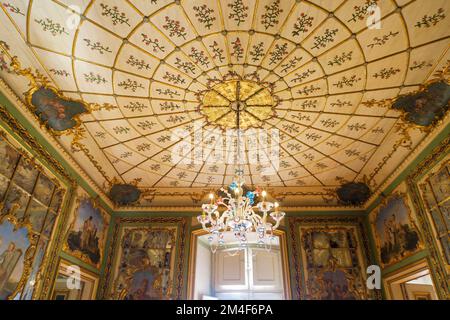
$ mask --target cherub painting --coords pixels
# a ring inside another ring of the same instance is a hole
[[[440,119],[444,116],[448,109],[450,98],[450,86],[444,81],[439,81],[429,85],[421,92],[404,95],[399,97],[392,106],[393,109],[403,110],[406,114],[405,119],[408,121],[420,126],[428,126],[433,124],[436,120]]]
[[[78,115],[88,111],[86,107],[83,103],[67,99],[63,99],[56,94],[54,90],[45,87],[41,87],[32,94],[31,99],[31,103],[35,108],[35,112],[36,114],[42,122],[55,131],[64,131],[73,128],[77,125],[77,121],[74,118]]]

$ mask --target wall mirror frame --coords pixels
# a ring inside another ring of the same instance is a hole
[[[195,285],[196,263],[198,241],[199,237],[207,234],[206,230],[200,229],[195,229],[191,231],[190,240],[190,249],[188,261],[188,272],[187,295],[187,300],[195,300]],[[273,234],[279,238],[279,242],[281,257],[282,272],[283,276],[282,279],[284,295],[284,299],[288,300],[292,299],[290,280],[291,278],[289,263],[288,249],[286,232],[283,230],[276,230]]]

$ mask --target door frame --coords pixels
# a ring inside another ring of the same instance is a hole
[[[190,250],[188,260],[188,272],[187,295],[187,300],[193,300],[194,298],[196,259],[197,251],[198,237],[209,233],[201,228],[191,231],[190,242]],[[290,275],[286,235],[286,232],[282,230],[275,230],[274,235],[279,237],[280,241],[280,250],[282,262],[282,273],[284,290],[284,295],[286,300],[292,300],[291,292]]]

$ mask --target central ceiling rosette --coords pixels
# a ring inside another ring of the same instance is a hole
[[[261,127],[262,123],[275,115],[274,107],[276,107],[277,101],[270,88],[263,87],[265,85],[254,81],[237,79],[239,80],[229,80],[216,84],[202,96],[200,111],[206,118],[210,124],[215,124],[223,128],[237,128],[237,111],[240,111],[240,129],[246,129],[251,127],[256,128]]]

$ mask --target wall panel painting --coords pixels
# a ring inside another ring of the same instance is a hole
[[[66,239],[63,247],[66,252],[99,269],[102,259],[102,253],[104,249],[106,233],[109,223],[109,215],[92,199],[85,194],[77,199],[76,207],[73,216],[73,220],[70,225]]]
[[[423,248],[418,230],[414,222],[406,194],[398,192],[385,199],[372,216],[372,226],[377,244],[379,258],[382,266],[386,266],[391,265],[415,253]]]
[[[108,287],[106,298],[113,299],[136,300],[158,300],[181,299],[183,287],[183,266],[186,230],[186,220],[182,218],[143,218],[143,220],[121,218],[113,236],[116,240],[114,246],[114,253],[110,252],[109,260],[113,263],[108,271],[108,275],[104,285]],[[136,223],[130,224],[126,223],[121,225],[120,221],[135,221]],[[144,219],[149,223],[142,223]]]
[[[15,293],[24,273],[25,267],[26,256],[31,254],[28,250],[30,247],[30,233],[28,228],[24,227],[15,230],[15,224],[5,220],[0,226],[0,299],[5,300],[6,299]]]

